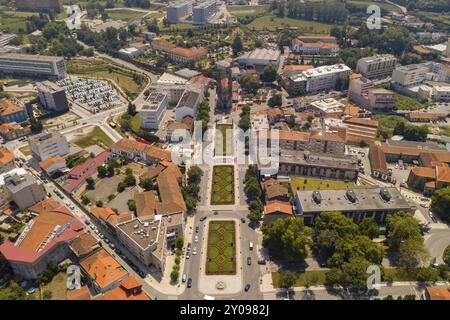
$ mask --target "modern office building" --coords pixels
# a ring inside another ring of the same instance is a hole
[[[393,187],[382,188],[377,187],[373,188],[340,189],[324,190],[297,190],[295,197],[295,209],[297,216],[303,217],[306,224],[310,225],[314,224],[314,219],[321,213],[327,211],[338,211],[358,222],[362,221],[364,218],[373,217],[378,223],[382,223],[386,220],[387,216],[400,211],[404,211],[413,214],[414,211],[409,203],[405,199],[397,188]]]
[[[0,55],[0,75],[27,76],[34,78],[61,79],[67,74],[63,57],[37,55],[21,54],[7,53]]]
[[[41,201],[45,199],[46,195],[46,191],[42,184],[37,181],[33,176],[27,173],[23,175],[15,174],[9,175],[4,176],[4,190],[8,198],[12,199],[20,209],[28,208]]]
[[[359,59],[357,63],[356,72],[361,73],[365,77],[369,79],[374,79],[383,78],[391,76],[394,69],[395,69],[397,60],[396,57],[390,54],[384,54],[382,55],[377,55],[363,58]]]
[[[168,95],[164,93],[158,92],[151,92],[145,100],[139,113],[140,117],[141,128],[145,129],[156,130],[159,128],[159,124],[161,120],[164,115],[168,105]]]
[[[429,71],[429,68],[423,64],[413,64],[399,67],[394,70],[392,74],[392,81],[402,86],[407,87],[417,85],[421,83],[426,79],[426,75]]]
[[[44,81],[42,82],[36,83],[36,86],[38,93],[39,100],[43,107],[46,109],[52,110],[56,112],[63,112],[69,110],[69,106],[65,90],[55,83],[50,81]]]
[[[183,1],[181,2],[172,2],[168,5],[166,10],[167,16],[167,20],[171,23],[177,23],[181,21],[187,17],[188,16],[192,14],[192,1]]]
[[[212,16],[216,13],[217,9],[217,4],[216,0],[213,0],[205,2],[200,2],[200,3],[193,7],[193,18],[192,20],[194,25],[203,25],[209,23],[210,20]]]
[[[63,8],[61,1],[62,0],[15,0],[15,5],[17,10],[30,11],[55,11],[60,12]]]
[[[43,133],[30,137],[28,141],[33,157],[40,161],[42,161],[54,156],[65,156],[69,154],[70,149],[69,143],[66,137],[58,132],[54,132],[50,133]]]

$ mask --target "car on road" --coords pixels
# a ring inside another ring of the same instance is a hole
[[[436,217],[434,216],[431,217],[431,218],[434,223],[437,223],[438,221]]]
[[[199,233],[199,226],[196,226],[196,230],[195,228],[196,233]]]
[[[187,282],[187,288],[191,288],[192,286],[192,278],[189,278]]]
[[[251,285],[250,284],[246,284],[244,289],[246,293],[247,292],[250,290]]]
[[[192,253],[194,255],[198,254],[197,253],[196,247],[195,246]]]
[[[260,259],[256,262],[260,265],[266,265],[266,261],[263,257],[262,259]]]
[[[106,239],[104,240],[106,244],[109,244],[110,243],[109,239]]]
[[[214,215],[218,215],[218,211],[214,211],[213,215],[214,213]]]
[[[200,219],[201,223],[202,222],[208,218],[206,216],[202,216]]]
[[[247,257],[247,265],[249,265],[250,267],[251,263],[251,257]]]
[[[85,223],[86,225],[90,225],[90,221],[89,220],[85,220]],[[91,228],[92,230],[92,225]]]
[[[70,207],[70,203],[68,202],[66,202],[66,206]]]
[[[187,247],[187,251],[188,253],[191,249],[191,243],[188,243]]]
[[[194,240],[194,242],[198,242],[198,235],[195,235]]]
[[[104,239],[104,235],[103,234],[99,234],[99,238],[102,239]]]
[[[186,259],[189,259],[190,257],[189,253],[186,254]]]
[[[75,206],[73,205],[71,205],[69,206],[71,210],[74,210],[75,208]]]
[[[241,222],[245,224],[246,222],[245,218],[241,218]]]
[[[185,274],[184,272],[182,276],[182,281],[183,283],[186,282],[187,276],[186,272]]]
[[[115,245],[112,243],[109,244],[110,248],[114,250],[115,249]]]
[[[422,202],[421,204],[420,202],[420,206],[424,208],[429,208],[429,205],[426,203]]]

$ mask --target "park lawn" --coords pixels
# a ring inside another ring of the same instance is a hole
[[[421,269],[419,268],[415,268],[407,270],[408,269],[398,268],[387,268],[389,269],[384,269],[384,278],[388,277],[392,279],[392,281],[418,281],[417,278],[417,272]],[[442,281],[442,280],[446,281],[449,279],[443,279],[439,276],[439,280]],[[432,269],[438,274],[439,275],[439,273],[436,269]]]
[[[135,132],[139,131],[141,127],[140,118],[139,113],[137,113],[132,117],[131,122],[132,130]]]
[[[28,145],[20,148],[19,149],[22,153],[23,154],[25,155],[23,156],[27,156],[31,155],[31,150]]]
[[[145,12],[139,12],[131,10],[123,9],[119,10],[107,10],[108,15],[111,19],[116,20],[120,20],[128,22],[139,18],[146,14]]]
[[[227,131],[229,131],[233,129],[233,125],[229,124],[217,124],[216,127],[215,153],[216,156],[229,156],[233,155],[233,139],[232,134],[231,132],[231,137],[227,137]]]
[[[315,271],[295,272],[294,273],[296,276],[296,281],[293,287],[303,287],[307,285],[311,286],[318,285],[324,285],[326,281],[326,270],[313,270]],[[279,288],[279,276],[280,276],[279,272],[272,272],[272,279],[274,288]]]
[[[371,1],[361,0],[350,0],[346,2],[348,4],[359,9],[364,11],[365,12],[370,5],[374,5],[378,6],[383,10],[387,12],[400,12],[399,8],[391,4],[387,3],[383,3]]]
[[[56,19],[61,20],[65,19],[69,16],[67,12],[68,11],[64,11],[62,12],[61,12],[56,15]]]
[[[38,13],[26,12],[18,12],[6,11],[0,13],[0,31],[3,31],[17,34],[26,32],[26,18],[37,14]]]
[[[238,17],[241,16],[252,16],[257,15],[261,13],[267,12],[268,8],[267,6],[263,5],[253,5],[251,6],[227,6],[227,10],[233,15]]]
[[[67,282],[67,277],[66,273],[62,272],[60,272],[54,276],[51,282],[43,286],[42,290],[42,294],[43,293],[48,290],[52,292],[52,295],[51,300],[66,300]]]
[[[236,255],[235,232],[235,221],[211,221],[209,224],[207,249],[206,270],[206,275],[231,274],[236,274]]]
[[[440,135],[442,135],[450,137],[450,126],[446,125],[448,126],[441,126],[439,127],[440,131]]]
[[[293,27],[298,28],[301,33],[306,35],[311,34],[313,35],[318,34],[329,34],[330,30],[333,25],[319,22],[315,21],[310,21],[298,19],[286,18],[282,18],[271,16],[265,16],[254,19],[248,26],[250,28],[254,28],[258,30],[265,29],[271,30],[275,30],[278,28]]]
[[[226,165],[222,165],[218,166],[213,166],[213,177],[211,195],[211,205],[230,205],[235,203],[234,178],[234,166]]]
[[[113,143],[113,142],[100,127],[96,126],[95,127],[90,133],[85,136],[74,141],[74,143],[82,148],[86,148],[93,145],[98,145],[101,147],[105,148],[105,149],[110,147]]]
[[[292,176],[290,178],[292,190],[294,193],[298,190],[316,190],[320,189],[324,190],[329,189],[335,189],[356,188],[366,187],[365,186],[354,184],[356,183],[337,180],[327,180],[307,178]]]
[[[427,106],[429,105],[420,102],[407,96],[396,93],[396,98],[397,98],[396,102],[396,106],[397,110],[410,110],[412,111],[421,109],[429,107]]]
[[[160,12],[154,12],[150,13],[150,14],[146,16],[146,20],[150,20],[157,19],[157,20],[165,16],[165,14]]]

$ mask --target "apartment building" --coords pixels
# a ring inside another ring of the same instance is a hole
[[[51,133],[43,133],[33,136],[29,138],[28,143],[32,153],[33,157],[40,161],[42,161],[54,156],[65,156],[69,154],[70,150],[70,146],[68,141],[65,136],[58,132],[53,132]]]
[[[441,84],[436,84],[432,85],[431,97],[433,101],[440,102],[449,102],[450,100],[450,85],[448,84],[443,83]]]
[[[345,105],[341,102],[337,100],[332,98],[328,98],[328,99],[319,100],[311,102],[309,106],[309,109],[314,112],[316,116],[322,117],[327,116],[337,116],[342,115],[345,107]]]
[[[84,234],[83,224],[79,221],[64,207],[56,207],[58,208],[45,209],[27,223],[18,237],[15,241],[7,240],[0,246],[0,253],[8,262],[13,272],[17,275],[26,279],[36,279],[40,273],[44,271],[50,262],[59,263],[68,258],[71,252],[69,247],[71,242],[78,237]]]
[[[389,112],[395,109],[396,101],[396,96],[393,91],[381,88],[377,88],[369,91],[368,98],[368,109],[373,112]]]
[[[140,118],[141,128],[145,129],[156,130],[159,128],[159,124],[164,115],[168,105],[168,95],[164,93],[156,92],[151,92],[148,97],[144,101],[139,114]]]
[[[4,176],[4,190],[7,197],[13,200],[20,209],[28,208],[37,203],[45,199],[46,192],[42,184],[37,181],[34,177],[27,173],[22,175],[16,173]]]
[[[0,123],[20,123],[26,121],[28,117],[24,107],[16,100],[14,101],[10,99],[5,99],[0,102]]]
[[[166,9],[167,16],[167,20],[171,23],[177,23],[181,21],[187,17],[192,14],[192,1],[184,1],[180,2],[170,2]]]
[[[430,69],[423,64],[414,64],[412,65],[408,65],[399,67],[394,70],[392,74],[392,81],[402,86],[407,87],[417,85],[421,83],[426,79],[426,75]]]
[[[355,78],[350,80],[349,87],[349,99],[353,102],[359,106],[363,107],[367,107],[368,103],[368,97],[369,93],[374,87],[374,82],[364,77]]]
[[[340,90],[346,87],[348,83],[351,70],[348,66],[341,64],[335,64],[337,65],[324,66],[318,67],[314,69],[307,70],[302,73],[306,80],[306,93],[318,93],[323,91]]]
[[[382,188],[377,187],[373,188],[338,189],[326,190],[297,190],[295,197],[295,203],[296,215],[304,218],[305,224],[314,225],[314,219],[322,212],[331,210],[340,212],[357,222],[361,221],[365,218],[373,218],[379,223],[385,222],[388,216],[399,211],[404,211],[413,214],[414,211],[408,201],[403,197],[398,189],[394,187]]]
[[[216,0],[210,0],[212,1],[200,2],[197,5],[193,7],[192,11],[193,15],[193,19],[192,20],[194,25],[203,25],[209,23],[210,20],[217,10],[217,4]]]
[[[361,73],[365,77],[369,79],[377,79],[381,78],[390,77],[394,69],[395,69],[397,60],[396,57],[390,54],[383,54],[359,59],[357,63],[356,72]]]
[[[36,87],[38,92],[38,97],[40,102],[42,106],[46,109],[52,110],[56,112],[63,112],[69,110],[69,105],[65,91],[65,90],[55,83],[49,81],[40,82],[36,83]]]
[[[2,137],[6,140],[11,140],[19,138],[27,135],[31,133],[31,129],[28,127],[23,127],[19,124],[15,122],[10,122],[12,123],[4,123],[0,124],[0,136]]]
[[[0,55],[0,75],[27,76],[34,78],[61,79],[67,74],[63,57],[49,56],[36,55],[22,54],[8,53]]]
[[[332,132],[316,131],[312,131],[309,140],[308,149],[312,152],[318,153],[345,154],[345,130],[338,129],[338,131]]]

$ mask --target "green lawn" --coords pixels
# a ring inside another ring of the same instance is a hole
[[[139,113],[136,113],[132,118],[131,122],[132,130],[135,132],[139,131],[141,127],[140,118]]]
[[[221,275],[225,274],[229,275],[236,274],[236,255],[235,232],[235,221],[211,221],[209,224],[207,253],[206,268],[206,275]]]
[[[301,190],[334,189],[357,188],[366,187],[361,185],[357,185],[352,182],[348,182],[337,180],[328,180],[316,179],[300,177],[295,177],[290,177],[292,190],[294,193],[298,190]]]
[[[393,281],[418,281],[417,276],[417,274],[420,269],[421,268],[416,268],[408,270],[407,269],[399,268],[392,268],[388,269],[384,269],[384,278],[383,280],[386,281],[385,278],[389,278]],[[438,275],[440,281],[441,280],[449,280],[447,279],[442,279],[440,278],[438,270],[430,268]]]
[[[238,17],[241,16],[252,16],[257,15],[264,12],[267,12],[268,8],[267,6],[261,5],[253,5],[251,6],[227,6],[227,10],[233,15]]]
[[[399,110],[410,110],[412,111],[421,109],[429,107],[426,105],[428,104],[421,103],[418,101],[407,96],[396,93],[396,97],[397,99],[396,104],[396,108]]]
[[[314,270],[316,271],[294,272],[296,276],[296,281],[293,287],[303,287],[307,285],[312,286],[317,285],[321,285],[325,284],[326,280],[326,271],[320,270]],[[279,288],[279,272],[272,272],[272,276],[273,284],[275,288]]]
[[[228,124],[216,124],[215,155],[218,156],[229,156],[233,155],[233,134],[232,130],[234,125]]]
[[[440,135],[442,135],[450,137],[450,126],[441,126],[439,127],[440,131]]]
[[[226,165],[213,166],[213,176],[211,196],[211,205],[230,205],[235,203],[234,178],[234,166]]]
[[[43,286],[42,291],[42,293],[48,290],[52,293],[51,301],[52,300],[66,300],[67,282],[67,276],[65,272],[59,272],[59,273],[55,275],[51,282]]]
[[[278,28],[294,27],[299,29],[302,34],[313,34],[311,35],[320,34],[329,34],[330,30],[333,25],[319,22],[288,18],[282,18],[270,16],[265,16],[254,19],[248,26],[250,29],[254,28],[258,30],[265,29],[271,30],[275,30]]]
[[[121,10],[107,10],[108,15],[111,19],[116,20],[120,20],[128,22],[139,18],[146,14],[144,13],[146,12],[139,12],[131,10],[123,9]]]
[[[0,31],[3,31],[17,34],[26,32],[26,18],[33,15],[37,15],[37,13],[25,12],[18,12],[7,11],[3,12],[0,12]]]
[[[98,145],[101,147],[105,148],[105,149],[110,147],[113,143],[113,142],[105,133],[100,127],[95,126],[95,127],[90,133],[85,136],[74,141],[74,143],[81,147],[82,148],[86,148],[93,145]]]
[[[351,7],[355,7],[365,12],[366,11],[368,6],[372,5],[376,5],[378,6],[383,10],[387,12],[400,12],[400,9],[397,7],[388,3],[383,3],[371,1],[361,0],[351,0],[347,1],[347,3]]]
[[[23,156],[27,156],[31,155],[31,150],[28,145],[20,148],[19,149],[22,153],[23,154],[25,155]]]

